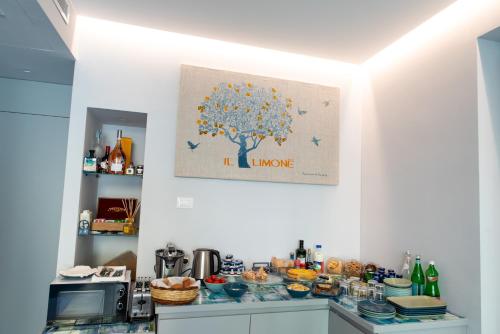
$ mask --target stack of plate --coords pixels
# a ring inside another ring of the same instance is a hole
[[[386,297],[412,296],[412,283],[410,280],[399,278],[384,278],[385,290],[384,292]]]
[[[390,297],[386,300],[395,307],[397,313],[403,317],[410,318],[430,318],[444,315],[446,312],[446,303],[436,298],[431,297],[427,296],[412,296],[408,297]]]
[[[366,317],[381,320],[391,319],[395,317],[396,313],[394,306],[383,301],[364,300],[359,302],[358,303],[358,312],[362,315]]]

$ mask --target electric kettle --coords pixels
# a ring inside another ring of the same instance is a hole
[[[221,268],[221,260],[219,251],[212,249],[201,248],[193,251],[193,260],[192,264],[191,277],[192,277],[198,280],[201,280],[209,276],[218,274]]]

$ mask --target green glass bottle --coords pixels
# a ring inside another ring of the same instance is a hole
[[[435,267],[435,265],[434,261],[430,261],[428,267],[426,271],[426,278],[425,295],[433,297],[440,297],[440,293],[438,285],[438,280],[439,274]]]
[[[412,295],[422,295],[424,294],[425,282],[425,278],[423,270],[421,264],[421,260],[419,255],[417,255],[415,261],[415,263],[413,271],[411,276],[412,288]]]

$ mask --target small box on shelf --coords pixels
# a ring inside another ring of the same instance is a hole
[[[105,232],[123,232],[124,227],[127,223],[124,221],[118,221],[102,219],[94,219],[91,228],[92,231]]]

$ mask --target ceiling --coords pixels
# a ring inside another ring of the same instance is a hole
[[[74,58],[64,41],[55,29],[53,24],[37,0],[0,0],[0,76],[9,78],[67,84],[72,84],[73,78]]]
[[[271,0],[238,1],[234,0],[150,0],[146,1],[128,0],[73,0],[77,12],[82,15],[186,34],[297,53],[338,60],[353,63],[361,63],[456,0],[449,0]]]

